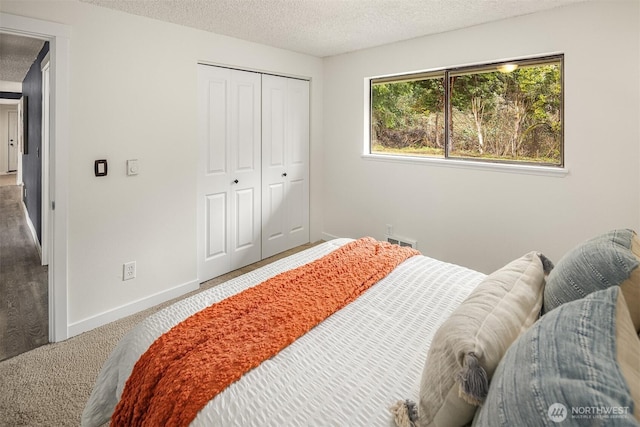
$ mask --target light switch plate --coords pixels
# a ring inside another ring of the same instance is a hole
[[[127,160],[127,175],[131,176],[136,175],[139,173],[139,163],[138,159],[129,159],[131,160]]]

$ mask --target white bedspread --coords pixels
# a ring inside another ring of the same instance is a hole
[[[407,398],[417,399],[420,378],[430,341],[437,328],[483,278],[485,274],[423,256],[417,256],[409,259],[352,303],[333,315],[274,357],[248,373],[207,404],[193,422],[192,426],[248,427],[319,426],[392,426],[393,422],[388,407],[397,400]],[[283,271],[300,266],[324,255],[351,240],[336,239],[283,259],[183,300],[149,317],[129,332],[115,348],[103,367],[82,417],[82,426],[98,426],[108,421],[136,361],[160,335],[187,317],[213,303],[261,282]]]

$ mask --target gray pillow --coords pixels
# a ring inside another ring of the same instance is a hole
[[[474,419],[474,426],[556,425],[583,425],[638,426],[636,404],[640,398],[640,367],[638,363],[640,341],[635,333],[626,302],[619,287],[615,286],[595,292],[582,299],[567,303],[542,318],[510,347],[501,361],[492,380],[487,398]]]
[[[473,418],[478,406],[486,396],[489,381],[499,362],[509,346],[538,319],[541,307],[545,276],[552,267],[551,262],[539,252],[529,252],[486,277],[438,329],[431,341],[420,384],[420,399],[417,406],[411,401],[399,401],[391,408],[397,426],[410,425],[422,427],[455,427],[467,425]]]
[[[589,240],[577,246],[561,258],[549,275],[546,282],[542,314],[545,314],[567,302],[582,298],[593,292],[613,286],[621,286],[625,297],[631,310],[631,315],[636,331],[640,331],[640,268],[640,244],[634,231],[627,229],[620,229],[611,231]]]

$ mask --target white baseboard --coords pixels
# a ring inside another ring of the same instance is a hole
[[[198,289],[200,285],[198,280],[194,280],[175,287],[113,309],[68,325],[68,338],[72,337],[128,316],[181,296]]]
[[[339,238],[338,236],[335,236],[325,232],[323,232],[321,233],[322,237],[322,240],[329,241],[329,240],[333,240]]]
[[[31,220],[26,206],[22,200],[22,205],[28,227],[37,250],[41,261],[42,261],[42,251],[40,242],[37,236],[37,233],[33,224]]]

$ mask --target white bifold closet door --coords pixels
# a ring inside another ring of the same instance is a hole
[[[198,273],[201,282],[257,261],[261,258],[261,74],[210,66],[198,65],[199,99],[199,140],[198,205]]]
[[[211,66],[198,65],[199,117],[198,216],[198,274],[201,282],[302,244],[309,242],[309,81]]]
[[[262,257],[265,258],[308,242],[310,238],[309,225],[309,81],[269,75],[263,75],[262,82]]]

